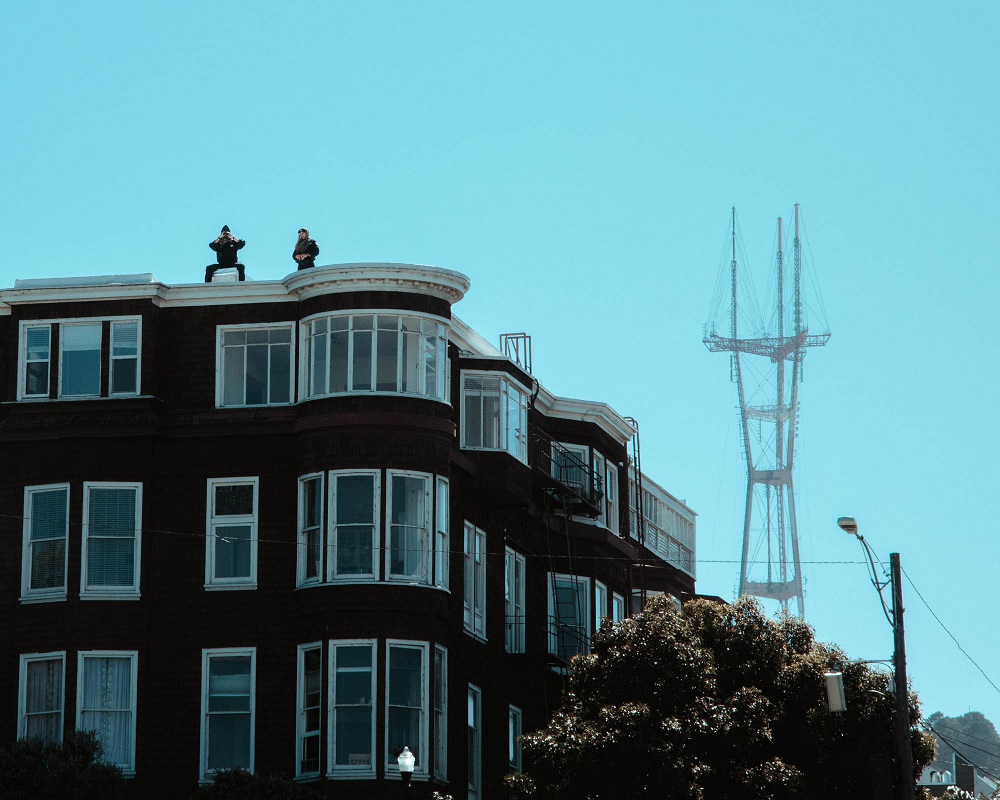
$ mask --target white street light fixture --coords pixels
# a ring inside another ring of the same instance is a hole
[[[401,778],[408,789],[415,766],[415,757],[409,749],[408,746],[404,746],[402,751],[397,758],[397,762]]]

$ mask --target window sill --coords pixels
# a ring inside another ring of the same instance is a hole
[[[205,584],[204,587],[205,591],[253,591],[257,590],[258,586],[256,582],[251,583],[229,584]]]
[[[480,634],[473,631],[469,629],[464,627],[463,629],[465,634],[471,638],[481,643],[486,644],[488,643],[488,639],[484,634]]]
[[[137,601],[141,599],[141,595],[137,592],[121,593],[93,592],[81,592],[80,597],[81,601]]]
[[[34,604],[52,602],[63,602],[67,600],[67,594],[64,592],[59,594],[45,595],[30,595],[22,596],[18,599],[21,604]]]
[[[376,775],[374,771],[367,771],[365,772],[329,772],[325,775],[328,780],[376,780]]]

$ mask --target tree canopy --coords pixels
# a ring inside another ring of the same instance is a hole
[[[96,733],[71,731],[66,733],[64,741],[47,743],[31,738],[18,740],[0,749],[0,800],[114,800],[124,795],[125,781],[120,768],[101,762],[103,748]]]
[[[849,664],[840,649],[816,642],[811,627],[797,618],[769,619],[755,602],[745,599],[733,605],[698,600],[687,603],[679,612],[667,598],[656,598],[639,614],[615,626],[605,625],[594,640],[591,654],[573,659],[565,702],[546,729],[522,737],[529,772],[509,779],[520,796],[534,800],[663,800],[822,800],[871,796],[870,756],[893,753],[891,677],[864,664]],[[910,695],[910,721],[913,734],[914,780],[933,756],[933,739],[915,728],[920,716],[916,696]],[[829,712],[823,674],[841,664],[849,709],[840,715]]]

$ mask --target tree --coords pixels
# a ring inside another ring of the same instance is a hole
[[[547,728],[521,738],[530,770],[508,780],[518,795],[535,800],[662,800],[832,800],[870,796],[870,756],[894,752],[890,677],[861,664],[848,664],[840,649],[815,642],[812,629],[801,620],[787,616],[777,621],[766,618],[758,604],[746,598],[732,606],[706,601],[691,601],[680,612],[665,598],[656,598],[638,615],[614,627],[606,626],[594,638],[592,654],[573,659],[565,701]],[[839,716],[828,711],[823,673],[842,663],[848,710]],[[915,728],[920,716],[916,697],[911,694],[910,721],[913,732],[914,780],[933,756],[933,740]]]
[[[102,763],[103,748],[96,733],[87,731],[79,732],[66,733],[63,743],[47,742],[31,738],[18,740],[0,749],[0,800],[114,800],[123,796],[125,783],[121,770],[115,766]]]
[[[212,784],[198,788],[192,796],[190,800],[318,800],[322,797],[309,787],[301,785],[289,778],[274,774],[256,774],[240,769],[216,771]]]

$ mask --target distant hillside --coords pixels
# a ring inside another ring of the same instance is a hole
[[[938,734],[938,760],[951,762],[956,748],[960,757],[970,761],[993,775],[1000,776],[1000,735],[992,723],[982,713],[973,711],[958,717],[945,717],[939,711],[932,715],[928,720]]]

